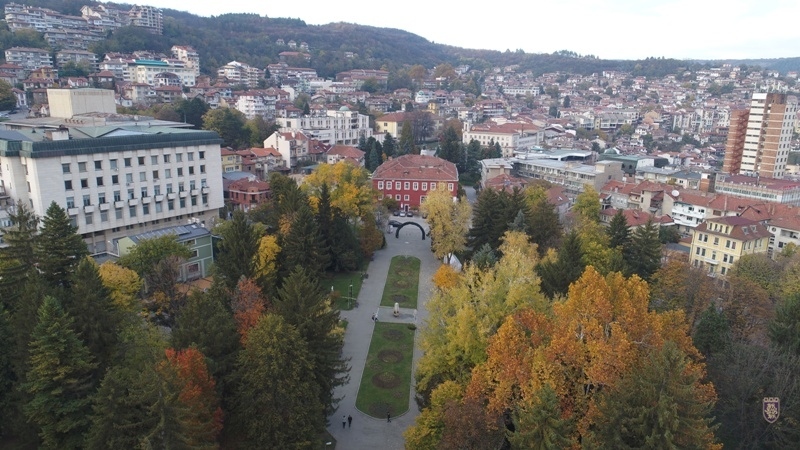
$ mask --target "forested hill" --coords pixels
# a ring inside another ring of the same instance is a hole
[[[143,49],[167,52],[172,45],[191,45],[200,53],[203,73],[213,74],[219,66],[235,60],[262,67],[279,60],[279,53],[291,50],[288,46],[275,44],[277,40],[303,42],[309,44],[310,62],[304,59],[288,60],[290,64],[315,68],[321,76],[332,77],[338,72],[354,68],[385,68],[390,70],[405,65],[420,64],[429,68],[441,63],[466,64],[478,69],[516,65],[522,70],[531,70],[536,74],[559,71],[584,74],[608,70],[628,71],[635,75],[661,76],[682,70],[702,67],[706,62],[656,58],[635,61],[605,60],[593,57],[582,57],[572,52],[562,51],[551,54],[530,54],[519,50],[505,52],[469,49],[436,44],[420,36],[399,29],[380,28],[347,23],[334,23],[323,25],[309,25],[299,19],[273,18],[251,14],[228,14],[212,17],[203,17],[180,11],[164,9],[164,36],[154,36],[133,27],[120,29],[92,50],[100,54],[110,51],[128,52]],[[25,3],[79,16],[81,5],[97,3],[84,0],[32,0]],[[781,70],[800,70],[800,58],[762,60],[763,67]],[[111,3],[123,9],[131,5]],[[0,0],[3,6],[11,0]]]

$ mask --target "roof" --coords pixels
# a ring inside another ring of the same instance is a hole
[[[440,158],[432,156],[420,155],[412,155],[403,155],[389,160],[380,165],[373,174],[373,180],[424,180],[447,181],[458,182],[458,171],[455,164]]]
[[[490,179],[485,181],[485,187],[489,188],[493,188],[499,190],[518,188],[522,189],[528,185],[529,181],[525,179],[510,176],[504,173],[494,177]]]
[[[178,242],[205,236],[210,234],[210,231],[203,227],[195,224],[184,226],[176,226],[150,231],[132,236],[128,236],[134,243],[138,243],[144,240],[156,238],[169,235],[175,235]]]
[[[327,151],[327,155],[336,156],[340,156],[348,158],[352,158],[358,160],[364,157],[365,152],[355,147],[350,146],[346,145],[335,145]]]
[[[725,216],[727,217],[710,218],[696,227],[696,232],[709,232],[707,233],[723,236],[728,236],[743,241],[749,241],[764,238],[769,238],[773,235],[768,231],[767,227],[760,223],[740,216]],[[719,224],[731,226],[732,228],[728,234],[713,229],[713,224]]]

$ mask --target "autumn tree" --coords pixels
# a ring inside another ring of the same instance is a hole
[[[71,225],[70,220],[64,209],[53,201],[48,208],[43,218],[41,231],[36,242],[37,246],[35,251],[38,269],[52,286],[68,286],[71,276],[80,260],[89,253],[86,245],[77,231],[77,227]]]
[[[434,190],[429,191],[425,201],[421,206],[421,211],[427,215],[427,220],[430,227],[430,234],[432,242],[431,247],[437,259],[449,258],[451,254],[464,250],[466,244],[469,219],[472,212],[469,204],[464,197],[458,201],[454,201],[452,195],[443,183]]]
[[[407,429],[404,433],[406,448],[410,450],[438,450],[444,427],[444,418],[445,410],[451,403],[459,401],[463,398],[464,390],[463,386],[453,381],[444,381],[435,388],[432,392],[429,406],[421,411],[415,420],[414,424]]]
[[[254,276],[262,290],[266,294],[270,293],[269,289],[274,286],[277,280],[279,256],[281,250],[278,241],[277,236],[268,234],[260,238],[258,244],[258,249],[254,257]]]
[[[52,297],[47,297],[39,310],[39,320],[32,336],[30,355],[30,369],[23,389],[32,397],[24,408],[26,418],[37,425],[43,448],[52,449],[76,449],[84,447],[84,435],[89,426],[89,413],[91,409],[91,395],[94,389],[92,373],[97,367],[90,353],[73,330],[72,320],[63,310],[58,300]]]
[[[657,311],[678,310],[684,311],[688,323],[692,329],[699,319],[701,313],[707,309],[712,299],[719,296],[712,279],[708,277],[702,269],[693,268],[684,260],[670,260],[657,270],[651,278],[651,308]]]
[[[311,351],[295,327],[290,325],[279,315],[267,313],[251,331],[247,344],[237,357],[238,379],[234,396],[234,417],[232,421],[238,426],[249,448],[272,448],[293,449],[310,448],[318,440],[317,435],[325,426],[324,406],[319,399],[319,387],[316,383]]]
[[[234,212],[232,220],[225,222],[216,229],[222,239],[219,243],[219,250],[215,267],[217,268],[218,274],[229,288],[233,288],[241,277],[252,278],[254,274],[254,257],[258,249],[260,234],[256,228],[242,211],[238,210]]]
[[[575,215],[579,225],[585,221],[598,223],[600,219],[600,203],[597,191],[590,186],[584,186],[584,190],[576,198],[572,210]]]
[[[143,281],[136,272],[113,262],[107,261],[99,266],[98,271],[104,285],[108,290],[115,307],[121,311],[126,312],[135,312],[139,310],[140,306],[138,301],[143,285]]]
[[[135,271],[142,279],[148,292],[165,291],[171,291],[177,279],[165,280],[162,274],[157,273],[157,265],[172,256],[180,258],[189,258],[190,250],[184,245],[178,242],[174,235],[165,235],[154,238],[141,240],[131,249],[129,253],[121,257],[118,262],[124,267]]]
[[[265,311],[267,306],[267,301],[263,296],[258,286],[251,280],[243,277],[239,281],[233,293],[231,301],[231,306],[240,336],[243,342],[245,341],[249,330],[255,326]]]
[[[326,164],[322,165],[305,179],[300,188],[308,195],[311,205],[318,205],[323,185],[329,190],[331,210],[337,210],[350,220],[356,220],[365,214],[374,211],[374,193],[369,173],[366,169],[347,162],[342,161],[335,164]]]

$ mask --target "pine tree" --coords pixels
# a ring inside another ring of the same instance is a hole
[[[89,253],[85,243],[77,232],[77,227],[71,225],[70,220],[64,209],[53,201],[48,208],[42,222],[42,227],[37,244],[36,253],[39,269],[47,281],[53,286],[69,286],[70,278],[81,259]]]
[[[712,302],[709,306],[700,316],[693,337],[693,342],[697,349],[709,358],[714,354],[724,351],[728,346],[730,342],[730,328],[724,314],[720,311],[718,311],[716,305]]]
[[[775,317],[769,326],[769,336],[772,342],[779,348],[789,353],[800,356],[800,293],[795,293],[779,302],[775,312]]]
[[[332,397],[334,388],[348,382],[347,365],[341,356],[343,337],[337,331],[339,320],[339,311],[331,308],[326,295],[318,281],[302,268],[297,268],[286,278],[274,304],[274,311],[284,319],[287,324],[296,328],[301,338],[313,352],[310,360],[314,366],[315,381],[319,388],[319,400],[328,413],[333,412],[337,400]]]
[[[37,234],[38,219],[32,211],[19,200],[15,207],[9,209],[9,218],[12,225],[4,230],[3,238],[7,246],[0,249],[0,300],[9,311],[16,307],[15,302],[19,296],[28,274],[34,265]]]
[[[79,263],[73,276],[71,292],[69,296],[70,300],[64,304],[64,308],[74,321],[74,329],[87,347],[98,365],[94,378],[99,381],[106,368],[110,366],[112,357],[117,341],[118,326],[121,318],[120,313],[113,304],[110,292],[103,283],[96,265],[90,258],[86,257]]]
[[[12,412],[15,408],[12,404],[12,391],[16,378],[13,368],[12,362],[14,343],[9,316],[1,303],[0,306],[0,436],[9,434],[10,426],[13,422]]]
[[[398,156],[401,155],[416,153],[415,148],[414,138],[410,121],[406,120],[403,124],[400,135],[398,143],[398,148],[397,152]]]
[[[394,137],[388,132],[384,135],[383,148],[383,153],[385,153],[387,157],[391,157],[395,155],[396,149],[396,143]]]
[[[570,447],[570,436],[573,430],[569,420],[561,418],[561,410],[558,397],[550,385],[546,384],[538,391],[533,399],[517,409],[513,414],[514,432],[508,432],[508,439],[513,448],[536,450],[556,450]]]
[[[333,244],[333,231],[332,226],[334,213],[331,204],[329,187],[327,183],[324,183],[320,186],[317,207],[317,211],[315,218],[318,230],[329,251],[329,260],[331,264],[324,269],[326,270],[335,265],[335,261],[336,256],[333,252],[332,248]]]
[[[383,162],[383,152],[377,148],[373,148],[370,152],[368,158],[368,169],[373,173]]]
[[[647,281],[657,271],[661,264],[661,255],[662,245],[659,239],[658,230],[650,217],[645,225],[638,227],[631,235],[630,242],[623,250],[627,264],[627,275],[637,275]]]
[[[559,251],[556,261],[543,261],[535,268],[541,279],[541,288],[544,293],[551,298],[558,294],[565,295],[569,288],[570,284],[579,279],[584,271],[583,254],[578,233],[573,230],[565,238]]]
[[[362,260],[362,254],[357,234],[355,229],[343,215],[336,210],[332,224],[330,245],[332,262],[331,268],[335,271],[354,271],[359,268]]]
[[[247,346],[237,356],[237,382],[234,397],[234,410],[232,423],[239,427],[248,448],[268,448],[283,449],[316,448],[311,444],[317,442],[317,434],[325,428],[324,406],[319,402],[319,386],[315,383],[314,365],[312,361],[312,353],[296,328],[290,325],[279,315],[268,313],[250,333]]]
[[[92,374],[96,367],[91,355],[72,329],[72,319],[63,311],[59,302],[54,297],[47,297],[39,310],[39,322],[34,331],[32,338],[30,356],[30,368],[24,388],[33,398],[23,407],[27,419],[39,426],[42,448],[59,449],[83,448],[84,435],[89,425],[89,414],[91,410],[91,395],[94,389]]]
[[[281,254],[281,267],[284,278],[298,266],[306,269],[315,277],[320,277],[328,266],[330,261],[329,250],[317,226],[309,207],[302,207],[297,213],[292,223],[290,230],[283,243]]]
[[[527,196],[529,213],[525,220],[528,223],[527,232],[530,237],[532,242],[538,245],[539,254],[544,254],[550,248],[556,246],[561,234],[561,226],[558,215],[554,207],[548,200],[546,192],[543,188],[529,188],[537,191],[535,194]]]
[[[496,240],[494,229],[496,219],[500,214],[499,207],[500,205],[498,192],[493,189],[483,189],[479,195],[474,210],[472,225],[468,235],[468,246],[475,251],[481,248],[484,244],[488,244],[492,249],[496,249],[499,244],[499,240]]]
[[[234,212],[232,220],[220,228],[221,239],[216,265],[219,274],[231,290],[241,277],[252,278],[254,274],[254,257],[258,248],[259,235],[254,226],[248,220],[246,215],[242,211],[238,210]]]
[[[472,258],[472,263],[478,267],[483,270],[493,267],[497,263],[498,259],[495,253],[491,248],[487,242],[477,250],[474,254]]]
[[[609,237],[609,245],[611,248],[622,247],[624,248],[630,240],[630,228],[627,223],[627,220],[622,209],[618,209],[610,222],[606,231]]]

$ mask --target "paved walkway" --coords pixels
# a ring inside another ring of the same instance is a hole
[[[431,252],[429,239],[422,241],[420,231],[417,227],[407,226],[400,231],[399,239],[395,238],[394,232],[386,235],[387,247],[376,252],[368,270],[369,277],[365,279],[358,297],[359,307],[341,313],[341,317],[348,321],[343,350],[344,357],[350,358],[350,380],[348,384],[338,387],[334,394],[336,398],[341,398],[337,411],[330,417],[328,430],[337,440],[336,450],[359,450],[363,449],[404,450],[403,432],[412,424],[419,413],[416,402],[412,376],[408,411],[392,417],[391,424],[384,419],[375,419],[355,409],[355,402],[360,384],[374,326],[371,316],[377,311],[380,321],[414,323],[413,309],[401,309],[400,317],[396,318],[392,315],[393,307],[379,307],[391,260],[396,255],[410,255],[421,259],[417,314],[417,325],[422,326],[427,318],[426,304],[432,288],[431,279],[439,264]],[[353,415],[352,428],[342,429],[342,415]],[[428,229],[422,218],[392,218],[401,222],[414,221]],[[416,364],[422,353],[415,344],[412,372],[416,370]]]

